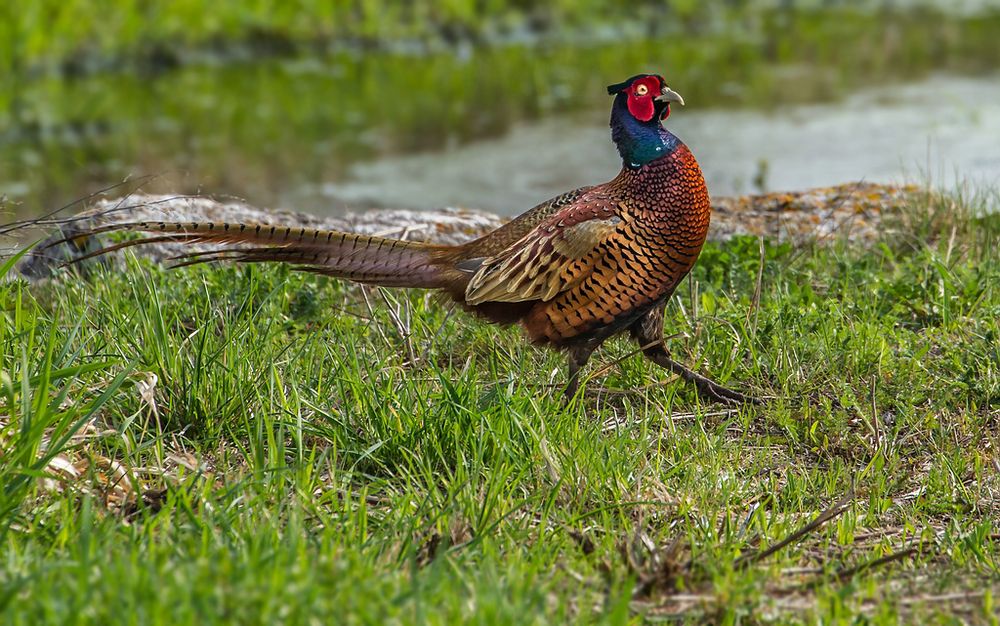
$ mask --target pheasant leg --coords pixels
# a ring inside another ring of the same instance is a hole
[[[727,404],[762,404],[759,399],[721,385],[709,378],[697,373],[670,357],[661,343],[643,351],[645,356],[654,363],[677,374],[687,381],[694,384],[699,394],[705,398]]]
[[[564,393],[566,400],[571,400],[576,394],[579,388],[580,380],[580,372],[589,360],[595,348],[588,345],[582,345],[570,349],[568,353],[568,381]]]
[[[643,353],[650,361],[678,375],[686,381],[695,385],[699,395],[706,399],[732,405],[743,404],[762,404],[761,400],[721,385],[711,379],[688,368],[679,362],[671,358],[664,345],[663,328],[663,304],[649,312],[634,325],[631,330]]]

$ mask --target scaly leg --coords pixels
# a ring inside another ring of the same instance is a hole
[[[566,400],[571,400],[576,394],[579,387],[580,371],[586,364],[589,360],[596,347],[588,344],[583,344],[574,347],[569,350],[567,355],[568,359],[568,381],[564,392]]]
[[[701,396],[708,399],[728,404],[762,404],[761,400],[718,384],[709,378],[697,373],[671,358],[664,344],[663,327],[663,313],[665,305],[662,304],[653,309],[631,327],[631,333],[648,359],[660,366],[673,372],[694,385]]]

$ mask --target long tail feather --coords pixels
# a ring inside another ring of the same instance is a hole
[[[150,233],[151,236],[110,244],[75,258],[76,262],[130,247],[153,243],[224,244],[224,247],[206,251],[195,251],[175,258],[181,266],[224,260],[240,262],[286,262],[308,271],[384,286],[438,288],[447,286],[455,274],[449,253],[455,250],[451,247],[336,231],[257,224],[198,222],[131,222],[108,225],[70,234],[62,240],[51,243],[49,247],[99,234],[120,231]]]

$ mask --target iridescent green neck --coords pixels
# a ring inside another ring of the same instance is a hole
[[[613,105],[610,124],[612,131],[612,138],[622,158],[624,167],[638,168],[655,160],[673,153],[682,143],[677,137],[663,127],[656,115],[648,122],[640,122],[629,112],[625,94],[618,94]]]

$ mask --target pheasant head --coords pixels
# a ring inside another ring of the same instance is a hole
[[[669,87],[663,77],[655,74],[640,74],[607,88],[609,95],[615,96],[611,117],[612,137],[626,166],[639,167],[670,153],[680,145],[680,140],[663,128],[662,123],[671,114],[671,103],[685,104],[683,98]]]

